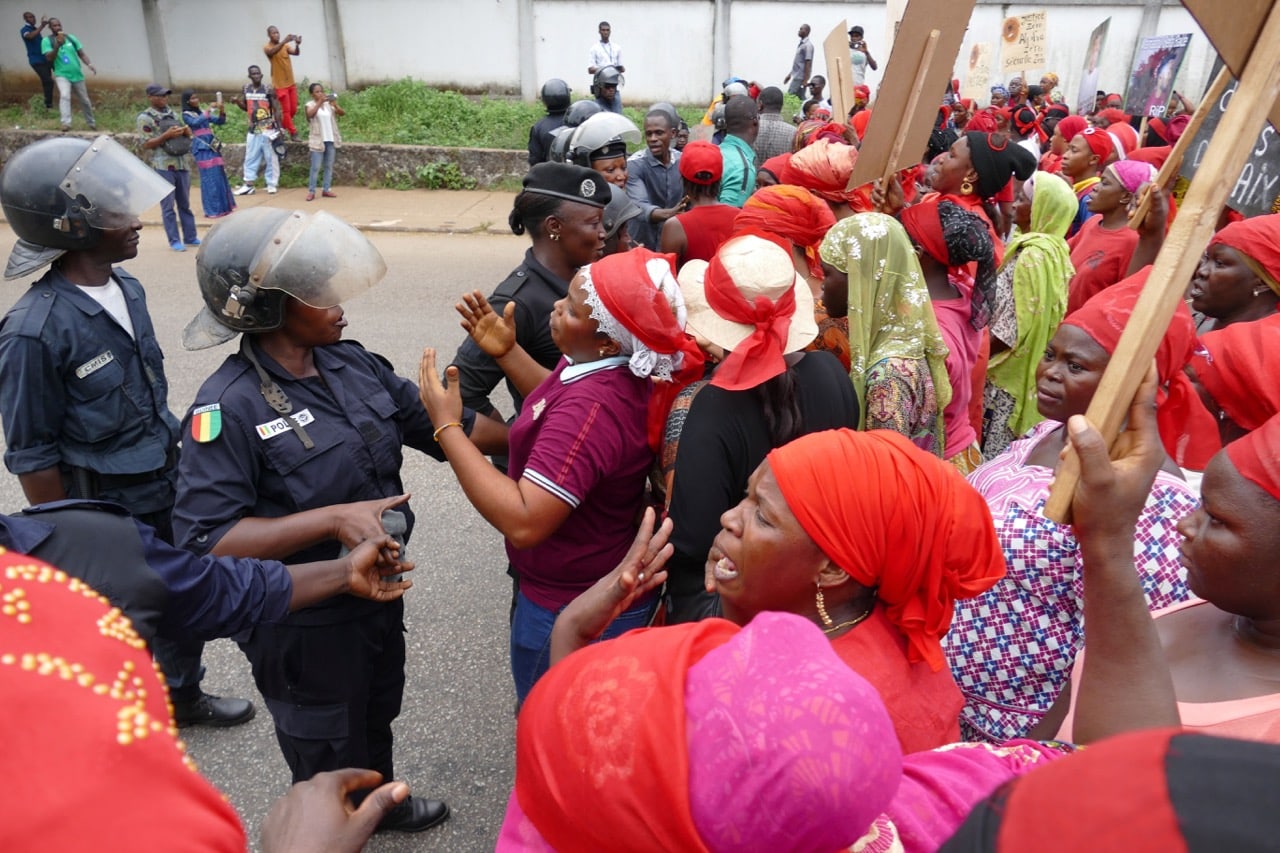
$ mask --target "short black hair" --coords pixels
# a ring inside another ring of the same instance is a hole
[[[725,128],[728,133],[734,133],[747,130],[754,122],[758,121],[758,108],[754,100],[744,95],[735,95],[726,102],[725,109]]]
[[[758,98],[760,106],[766,109],[773,109],[780,110],[784,101],[783,91],[778,87],[770,86],[761,91]]]
[[[668,128],[673,130],[677,128],[676,122],[673,122],[671,113],[662,108],[650,109],[645,115],[645,121],[654,117],[659,117],[665,120]]]

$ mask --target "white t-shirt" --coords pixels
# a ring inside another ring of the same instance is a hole
[[[76,285],[78,288],[95,301],[126,331],[131,338],[136,338],[132,322],[127,309],[127,304],[122,290],[114,276],[105,285],[97,286]]]
[[[622,64],[622,48],[617,43],[611,42],[598,42],[591,47],[589,66],[599,68],[606,66],[617,66]]]
[[[331,104],[326,99],[318,108],[316,115],[321,133],[322,142],[334,142],[333,112]]]

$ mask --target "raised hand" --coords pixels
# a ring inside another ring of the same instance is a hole
[[[479,290],[463,295],[455,307],[461,318],[460,324],[480,349],[494,359],[504,357],[516,344],[515,302],[508,302],[501,317],[495,312],[483,294]]]
[[[461,422],[463,410],[457,368],[451,365],[446,370],[447,388],[442,381],[436,365],[436,351],[429,347],[424,349],[419,371],[419,395],[433,425],[439,430],[448,424]]]

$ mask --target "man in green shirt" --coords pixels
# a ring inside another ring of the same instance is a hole
[[[52,74],[60,95],[59,105],[62,131],[68,131],[71,127],[71,95],[74,90],[89,128],[96,131],[96,121],[86,87],[82,64],[87,67],[96,75],[97,71],[75,36],[64,31],[59,19],[50,17],[48,24],[50,35],[42,38],[41,51],[52,66]]]
[[[753,145],[759,131],[759,112],[755,100],[746,95],[735,95],[728,100],[725,106],[725,125],[726,135],[720,145],[724,165],[718,202],[740,208],[755,190],[756,169],[754,164],[755,156]]]

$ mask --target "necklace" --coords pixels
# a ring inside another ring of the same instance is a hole
[[[873,602],[866,610],[856,617],[851,620],[833,625],[833,626],[823,629],[824,634],[830,635],[844,628],[850,628],[860,623],[870,616],[875,606]]]

